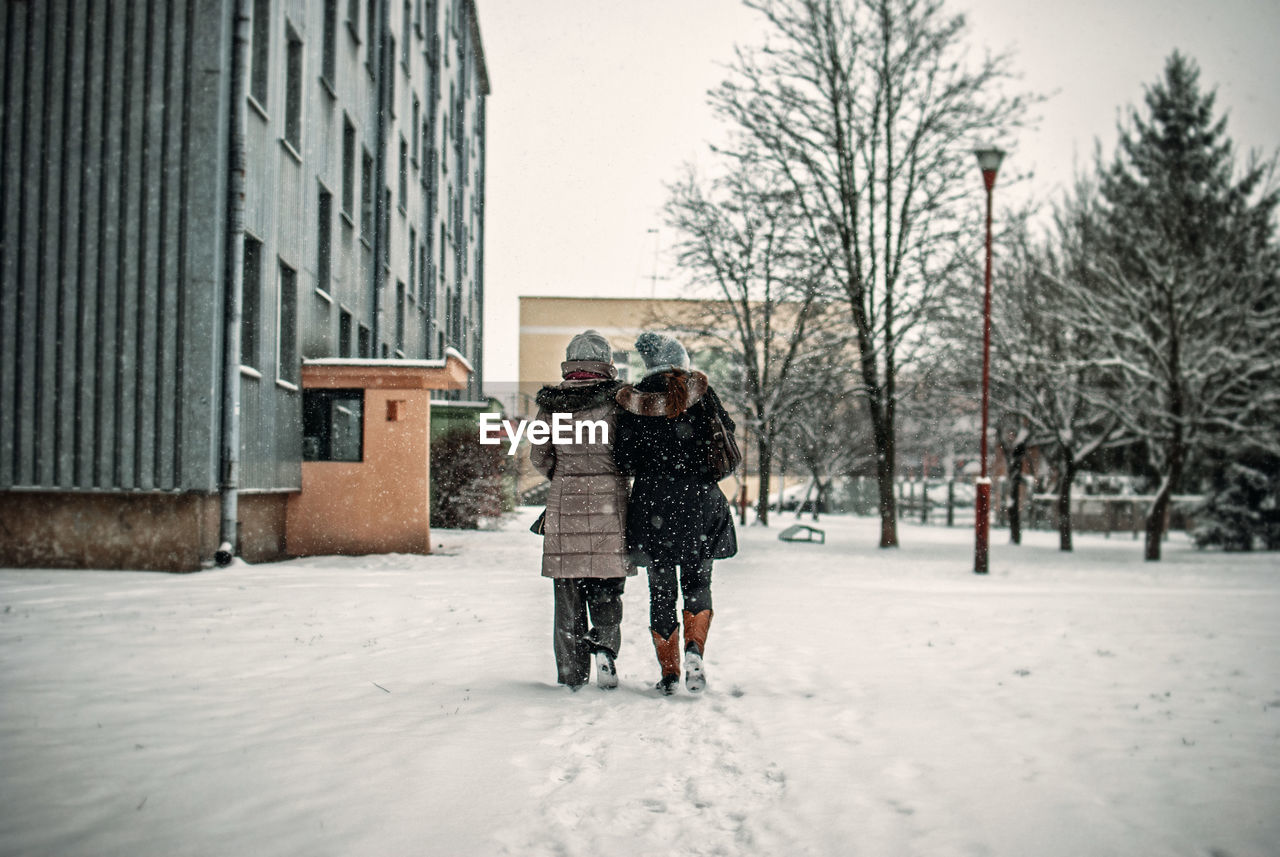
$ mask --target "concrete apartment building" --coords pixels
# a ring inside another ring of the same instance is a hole
[[[252,560],[297,554],[289,539],[291,513],[300,532],[317,528],[297,515],[307,469],[339,454],[348,465],[382,446],[372,431],[409,426],[414,450],[429,418],[429,398],[481,399],[486,99],[489,87],[475,0],[40,0],[13,0],[0,13],[0,52],[4,65],[0,123],[0,565],[195,569],[207,564],[230,532],[231,549]],[[424,476],[416,473],[394,530],[425,529]],[[376,531],[347,546],[370,551],[380,544]],[[328,479],[323,491],[342,495],[342,482]],[[426,468],[425,448],[411,459]],[[367,388],[385,391],[365,402]]]

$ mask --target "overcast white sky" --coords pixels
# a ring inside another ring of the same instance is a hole
[[[644,296],[679,283],[661,253],[671,238],[660,225],[666,183],[678,178],[683,163],[703,156],[718,127],[705,103],[705,92],[722,80],[735,43],[756,43],[761,29],[757,14],[730,0],[477,0],[492,91],[489,99],[486,234],[485,381],[497,384],[516,379],[518,295]],[[1254,147],[1269,155],[1280,146],[1280,0],[954,0],[950,8],[967,13],[974,50],[1010,48],[1027,89],[1052,96],[1040,109],[1040,130],[1022,135],[1010,157],[1009,168],[1035,171],[1027,189],[1049,198],[1068,183],[1076,165],[1087,165],[1096,139],[1110,152],[1120,108],[1141,103],[1143,85],[1156,81],[1171,50],[1178,48],[1200,64],[1202,86],[1218,88],[1218,108],[1229,112],[1228,131],[1243,151]],[[981,180],[975,166],[975,194],[981,194]]]

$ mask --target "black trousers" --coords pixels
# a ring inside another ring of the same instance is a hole
[[[684,609],[694,614],[712,608],[711,585],[713,560],[708,559],[697,565],[678,566],[651,565],[648,569],[650,600],[650,627],[664,639],[668,639],[680,623],[676,608],[678,595],[682,593]]]
[[[626,578],[554,578],[554,628],[553,641],[559,684],[583,685],[589,680],[592,653],[603,650],[616,657],[620,648],[623,604],[622,599]]]

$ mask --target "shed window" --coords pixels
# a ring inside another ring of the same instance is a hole
[[[362,440],[364,401],[364,391],[360,389],[305,389],[303,393],[303,459],[307,461],[331,461],[354,462],[362,461]]]

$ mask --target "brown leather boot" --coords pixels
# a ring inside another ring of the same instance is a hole
[[[685,648],[686,656],[686,686],[691,693],[699,693],[706,688],[706,679],[703,658],[709,626],[714,612],[708,609],[695,614],[683,610]]]
[[[661,669],[662,677],[656,688],[666,695],[672,694],[679,682],[680,670],[679,628],[676,628],[667,639],[663,639],[657,631],[651,629],[656,654]]]
[[[704,654],[709,628],[713,615],[713,611],[709,609],[694,614],[683,610],[685,651],[689,651],[695,648],[699,655]]]

